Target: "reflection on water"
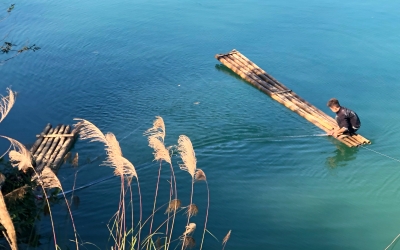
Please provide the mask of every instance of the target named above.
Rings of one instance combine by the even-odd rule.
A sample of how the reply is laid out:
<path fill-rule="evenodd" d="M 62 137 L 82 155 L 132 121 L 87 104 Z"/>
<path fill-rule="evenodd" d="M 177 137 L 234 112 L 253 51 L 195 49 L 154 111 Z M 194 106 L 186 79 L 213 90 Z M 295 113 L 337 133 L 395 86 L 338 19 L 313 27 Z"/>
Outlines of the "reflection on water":
<path fill-rule="evenodd" d="M 326 161 L 325 163 L 327 167 L 331 168 L 342 167 L 346 166 L 349 162 L 355 160 L 356 158 L 357 153 L 359 149 L 358 147 L 350 148 L 343 144 L 335 143 L 336 149 L 334 152 L 334 156 L 327 157 Z"/>

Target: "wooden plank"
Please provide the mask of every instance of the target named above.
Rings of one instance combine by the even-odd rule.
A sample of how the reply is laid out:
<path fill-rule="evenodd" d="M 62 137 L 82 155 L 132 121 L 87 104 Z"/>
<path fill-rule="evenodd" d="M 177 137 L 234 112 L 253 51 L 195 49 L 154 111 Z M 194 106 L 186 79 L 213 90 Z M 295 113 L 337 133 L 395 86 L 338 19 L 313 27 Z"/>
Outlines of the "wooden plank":
<path fill-rule="evenodd" d="M 43 135 L 39 134 L 41 135 L 36 135 L 36 137 L 49 138 L 65 137 L 72 137 L 76 135 L 71 134 L 55 134 L 47 135 Z"/>
<path fill-rule="evenodd" d="M 64 142 L 63 143 L 63 144 L 55 158 L 53 163 L 51 165 L 51 169 L 55 172 L 57 172 L 60 166 L 65 155 L 70 149 L 75 141 L 76 137 L 78 136 L 79 126 L 78 126 L 74 128 L 71 133 L 75 135 L 74 137 L 66 137 Z"/>
<path fill-rule="evenodd" d="M 64 143 L 64 142 L 69 136 L 67 137 L 59 137 L 59 142 L 52 155 L 51 155 L 49 160 L 46 166 L 51 168 L 53 167 L 51 167 L 60 151 Z M 74 134 L 70 133 L 70 127 L 71 126 L 67 125 L 64 130 L 64 133 L 69 135 L 69 134 L 73 135 Z"/>
<path fill-rule="evenodd" d="M 31 154 L 34 155 L 36 151 L 39 147 L 43 140 L 43 137 L 39 137 L 32 146 L 30 150 Z M 45 127 L 43 131 L 40 135 L 43 136 L 47 134 L 51 128 L 52 127 L 50 123 L 48 123 Z"/>

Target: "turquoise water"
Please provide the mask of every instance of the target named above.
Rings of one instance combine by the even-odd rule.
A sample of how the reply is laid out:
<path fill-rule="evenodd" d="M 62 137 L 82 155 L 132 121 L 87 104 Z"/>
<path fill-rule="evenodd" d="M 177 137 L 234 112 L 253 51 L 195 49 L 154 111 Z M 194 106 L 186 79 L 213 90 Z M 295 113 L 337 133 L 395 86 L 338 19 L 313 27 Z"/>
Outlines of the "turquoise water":
<path fill-rule="evenodd" d="M 17 44 L 34 43 L 41 47 L 41 51 L 26 53 L 0 66 L 0 85 L 2 94 L 9 85 L 18 93 L 18 100 L 11 113 L 1 124 L 1 133 L 27 144 L 32 143 L 47 122 L 72 124 L 75 117 L 84 118 L 94 123 L 105 132 L 113 132 L 119 140 L 124 154 L 137 168 L 147 217 L 151 212 L 158 167 L 143 134 L 158 114 L 164 118 L 167 133 L 166 144 L 174 145 L 181 134 L 189 136 L 196 152 L 198 167 L 205 171 L 211 192 L 211 203 L 208 229 L 221 241 L 228 231 L 232 233 L 226 249 L 384 249 L 400 232 L 400 184 L 400 163 L 364 148 L 349 149 L 329 137 L 318 136 L 322 131 L 221 67 L 213 55 L 237 49 L 284 84 L 304 98 L 327 113 L 326 102 L 330 97 L 337 97 L 343 105 L 357 111 L 362 121 L 361 134 L 373 142 L 367 148 L 400 159 L 398 126 L 400 63 L 400 2 L 391 0 L 383 1 L 261 1 L 257 0 L 243 1 L 79 1 L 57 2 L 33 0 L 16 2 L 15 10 L 8 19 L 0 23 L 0 36 L 9 33 L 8 38 Z M 104 249 L 109 245 L 107 223 L 118 207 L 119 180 L 115 178 L 77 192 L 81 203 L 72 209 L 80 239 Z M 84 163 L 102 155 L 101 145 L 78 141 L 72 151 L 79 152 L 81 165 L 76 180 L 76 187 L 112 175 L 112 170 L 100 165 L 101 159 L 89 164 Z M 65 207 L 62 203 L 53 207 L 60 247 L 75 245 L 68 240 L 74 237 Z M 201 211 L 193 220 L 199 226 L 194 235 L 198 249 L 202 234 L 206 204 L 206 191 L 203 182 L 195 185 L 195 201 Z M 180 198 L 185 205 L 189 202 L 190 175 L 177 169 L 178 158 L 174 158 Z M 75 169 L 65 164 L 58 173 L 65 190 L 73 188 Z M 52 249 L 50 221 L 45 216 L 39 225 L 44 249 Z M 161 203 L 167 199 L 169 173 L 166 165 L 162 175 Z M 219 249 L 221 244 L 207 234 L 204 249 Z M 184 222 L 176 225 L 176 238 L 183 230 Z M 86 244 L 86 249 L 98 249 L 92 245 Z M 164 216 L 159 212 L 157 222 Z M 9 5 L 2 3 L 4 10 Z"/>

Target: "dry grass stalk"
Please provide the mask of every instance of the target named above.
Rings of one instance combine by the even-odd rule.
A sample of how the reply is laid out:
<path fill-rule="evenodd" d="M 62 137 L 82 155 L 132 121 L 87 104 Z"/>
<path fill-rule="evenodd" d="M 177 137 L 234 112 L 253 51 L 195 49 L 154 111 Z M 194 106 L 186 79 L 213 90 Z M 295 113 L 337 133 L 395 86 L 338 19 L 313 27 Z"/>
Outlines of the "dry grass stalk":
<path fill-rule="evenodd" d="M 74 127 L 79 127 L 79 134 L 82 140 L 83 139 L 90 139 L 90 142 L 101 142 L 105 144 L 108 144 L 104 135 L 95 125 L 88 121 L 80 118 L 74 118 L 74 120 L 80 121 L 76 124 L 74 124 Z"/>
<path fill-rule="evenodd" d="M 184 238 L 183 241 L 183 248 L 190 248 L 190 249 L 195 247 L 196 243 L 195 245 L 195 241 L 193 237 L 189 236 L 188 236 Z"/>
<path fill-rule="evenodd" d="M 187 171 L 192 177 L 194 180 L 194 177 L 196 169 L 196 163 L 197 163 L 194 150 L 192 144 L 190 140 L 187 136 L 183 135 L 180 135 L 178 141 L 178 150 L 182 160 L 185 164 L 180 164 L 180 168 L 183 170 Z"/>
<path fill-rule="evenodd" d="M 189 218 L 193 216 L 196 216 L 198 212 L 198 208 L 197 205 L 196 205 L 192 203 L 192 204 L 189 205 L 187 211 L 185 212 Z"/>
<path fill-rule="evenodd" d="M 9 155 L 10 161 L 13 167 L 18 167 L 19 170 L 25 171 L 30 168 L 33 168 L 32 164 L 32 160 L 30 151 L 25 148 L 25 146 L 16 140 L 5 136 L 0 136 L 10 141 L 11 144 L 14 149 L 9 151 Z"/>
<path fill-rule="evenodd" d="M 186 228 L 186 229 L 184 233 L 183 232 L 183 236 L 186 236 L 186 238 L 188 234 L 189 235 L 194 232 L 194 231 L 196 228 L 196 224 L 194 223 L 189 223 L 188 227 L 187 225 Z"/>
<path fill-rule="evenodd" d="M 122 156 L 122 152 L 118 142 L 114 134 L 110 133 L 105 134 L 106 142 L 106 149 L 107 157 L 104 163 L 103 164 L 107 166 L 114 167 L 114 174 L 118 176 L 127 175 L 125 176 L 132 177 L 136 177 L 137 179 L 137 174 L 135 169 L 132 163 Z"/>
<path fill-rule="evenodd" d="M 144 135 L 151 137 L 160 137 L 161 141 L 164 142 L 166 132 L 165 131 L 165 125 L 163 120 L 162 117 L 158 116 L 156 116 L 156 118 L 153 122 L 153 127 L 145 131 Z"/>
<path fill-rule="evenodd" d="M 25 185 L 14 190 L 10 192 L 5 195 L 4 196 L 5 200 L 10 201 L 16 201 L 16 200 L 24 198 L 25 193 L 26 195 L 26 190 L 30 187 L 26 184 Z"/>
<path fill-rule="evenodd" d="M 206 181 L 206 176 L 204 172 L 205 171 L 200 170 L 202 169 L 197 169 L 195 175 L 195 180 L 198 181 Z"/>
<path fill-rule="evenodd" d="M 0 224 L 6 229 L 3 232 L 4 237 L 6 238 L 12 250 L 14 250 L 18 249 L 17 246 L 17 241 L 16 236 L 15 229 L 5 204 L 3 196 L 1 190 L 0 192 Z"/>
<path fill-rule="evenodd" d="M 74 157 L 72 161 L 72 164 L 74 167 L 78 167 L 78 163 L 79 159 L 78 152 L 77 152 Z"/>
<path fill-rule="evenodd" d="M 1 99 L 0 100 L 0 122 L 2 122 L 9 112 L 13 106 L 15 102 L 15 94 L 10 88 L 6 88 L 9 93 L 9 95 L 8 96 L 4 96 L 0 95 Z"/>
<path fill-rule="evenodd" d="M 43 171 L 41 172 L 39 180 L 39 184 L 42 185 L 43 188 L 47 189 L 54 188 L 58 188 L 63 189 L 59 180 L 52 170 L 48 167 L 44 167 Z"/>
<path fill-rule="evenodd" d="M 0 174 L 0 224 L 5 228 L 5 232 L 3 229 L 3 234 L 6 239 L 8 242 L 12 250 L 18 249 L 17 248 L 17 243 L 15 229 L 10 216 L 7 209 L 2 192 L 1 193 L 1 188 L 4 183 L 6 178 L 5 177 L 1 172 Z"/>
<path fill-rule="evenodd" d="M 177 211 L 181 206 L 181 201 L 178 199 L 174 199 L 170 201 L 168 207 L 166 211 L 166 213 L 177 212 Z"/>
<path fill-rule="evenodd" d="M 222 245 L 225 245 L 229 239 L 231 234 L 231 230 L 229 230 L 229 231 L 225 237 L 223 238 Z"/>
<path fill-rule="evenodd" d="M 154 149 L 154 157 L 156 161 L 163 160 L 171 164 L 171 158 L 169 152 L 169 150 L 165 147 L 164 143 L 158 138 L 149 136 L 151 137 L 148 138 L 149 146 Z"/>

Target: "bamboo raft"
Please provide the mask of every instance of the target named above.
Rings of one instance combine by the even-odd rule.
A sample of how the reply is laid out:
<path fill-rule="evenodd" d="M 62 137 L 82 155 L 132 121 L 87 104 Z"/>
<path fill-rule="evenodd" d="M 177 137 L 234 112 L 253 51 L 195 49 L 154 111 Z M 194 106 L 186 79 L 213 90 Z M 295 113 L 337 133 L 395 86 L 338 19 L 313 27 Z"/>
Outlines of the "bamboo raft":
<path fill-rule="evenodd" d="M 289 89 L 259 67 L 238 51 L 234 49 L 230 52 L 225 54 L 218 54 L 214 57 L 224 65 L 237 74 L 242 78 L 277 101 L 315 125 L 324 131 L 327 132 L 338 128 L 337 122 L 331 117 L 308 102 Z M 352 135 L 340 135 L 335 139 L 337 139 L 349 147 L 354 147 L 371 143 L 369 140 L 358 134 Z"/>
<path fill-rule="evenodd" d="M 35 164 L 36 171 L 38 172 L 42 171 L 45 166 L 50 167 L 56 173 L 63 162 L 65 156 L 68 152 L 72 146 L 76 139 L 78 134 L 78 128 L 74 128 L 71 132 L 71 127 L 68 125 L 59 125 L 54 128 L 52 128 L 51 124 L 47 124 L 42 133 L 36 136 L 37 138 L 36 142 L 33 145 L 30 150 L 34 160 Z"/>

